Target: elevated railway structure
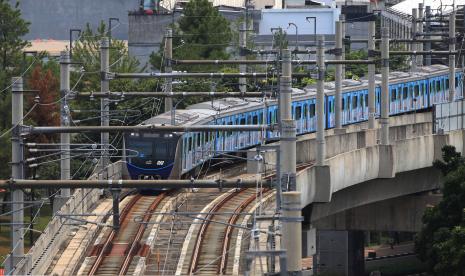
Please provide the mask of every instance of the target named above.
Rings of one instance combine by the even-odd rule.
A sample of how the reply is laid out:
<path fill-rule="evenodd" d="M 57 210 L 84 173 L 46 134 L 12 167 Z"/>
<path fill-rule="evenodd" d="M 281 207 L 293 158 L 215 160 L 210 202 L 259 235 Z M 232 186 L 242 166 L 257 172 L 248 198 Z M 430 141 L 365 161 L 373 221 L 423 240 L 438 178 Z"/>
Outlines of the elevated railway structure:
<path fill-rule="evenodd" d="M 75 227 L 71 237 L 64 235 L 48 241 L 47 248 L 57 248 L 54 254 L 47 259 L 39 258 L 34 260 L 35 266 L 24 274 L 35 274 L 39 271 L 62 275 L 79 273 L 83 275 L 88 274 L 99 255 L 102 259 L 101 264 L 112 261 L 119 270 L 106 271 L 114 275 L 120 273 L 124 263 L 128 264 L 127 271 L 138 273 L 144 272 L 148 275 L 186 274 L 200 269 L 206 273 L 240 274 L 240 265 L 246 263 L 241 254 L 252 246 L 251 240 L 253 211 L 261 206 L 256 198 L 255 189 L 240 191 L 224 191 L 200 189 L 196 192 L 167 194 L 150 212 L 140 211 L 148 208 L 159 196 L 144 197 L 144 203 L 134 203 L 134 211 L 127 212 L 125 223 L 123 216 L 121 227 L 132 230 L 123 235 L 115 233 L 113 240 L 108 238 L 111 234 L 111 219 L 103 216 L 109 212 L 111 203 L 107 200 L 95 201 L 88 217 L 78 217 L 88 220 L 87 224 Z M 352 154 L 358 150 L 365 150 L 376 143 L 376 132 L 365 130 L 366 122 L 347 126 L 346 134 L 334 134 L 332 129 L 326 133 L 328 143 L 335 146 L 328 149 L 327 158 L 337 158 L 346 154 Z M 391 141 L 406 141 L 432 135 L 432 113 L 403 115 L 391 118 Z M 316 194 L 302 188 L 301 183 L 313 190 L 314 180 L 301 178 L 316 167 L 303 164 L 298 170 L 298 185 L 303 193 L 303 206 L 317 200 Z M 315 134 L 309 134 L 298 138 L 298 149 L 303 153 L 297 157 L 300 164 L 314 158 L 316 152 L 308 151 L 314 142 Z M 224 176 L 257 177 L 246 172 L 255 172 L 254 163 L 238 163 L 234 168 L 220 172 Z M 274 214 L 274 197 L 270 192 L 261 192 L 259 197 L 267 203 L 264 213 Z M 32 253 L 43 249 L 43 243 L 38 243 L 28 254 L 27 260 L 32 260 Z M 132 198 L 140 196 L 129 195 L 121 202 L 121 208 L 125 210 Z M 263 156 L 267 163 L 272 164 L 274 159 L 272 152 Z M 274 170 L 270 164 L 263 167 L 269 175 Z M 103 274 L 104 267 L 95 270 L 94 275 Z M 200 253 L 197 257 L 197 261 L 192 261 L 196 251 Z M 209 176 L 218 177 L 219 171 Z M 264 239 L 264 234 L 260 234 L 258 240 Z M 353 165 L 361 161 L 353 159 Z M 74 246 L 82 241 L 81 247 Z M 267 243 L 260 242 L 266 249 Z M 251 150 L 250 155 L 256 154 Z M 147 224 L 142 222 L 148 219 Z M 121 243 L 116 242 L 117 237 Z M 214 254 L 218 259 L 213 258 Z"/>

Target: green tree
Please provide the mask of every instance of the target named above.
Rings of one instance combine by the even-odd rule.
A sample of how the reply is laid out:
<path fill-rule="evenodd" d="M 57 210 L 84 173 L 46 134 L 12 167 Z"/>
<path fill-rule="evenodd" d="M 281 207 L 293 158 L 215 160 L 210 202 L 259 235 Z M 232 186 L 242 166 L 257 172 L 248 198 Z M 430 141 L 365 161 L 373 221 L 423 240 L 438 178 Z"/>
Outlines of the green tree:
<path fill-rule="evenodd" d="M 5 133 L 11 126 L 11 94 L 8 88 L 11 82 L 11 77 L 21 75 L 24 69 L 20 66 L 22 57 L 21 51 L 29 44 L 21 38 L 28 32 L 29 23 L 25 21 L 21 18 L 21 14 L 17 4 L 12 7 L 7 0 L 0 0 L 0 64 L 1 68 L 0 73 L 0 132 Z M 0 162 L 7 165 L 11 159 L 9 135 L 4 135 L 0 140 Z M 10 177 L 10 166 L 2 166 L 0 169 L 0 177 L 4 179 Z"/>
<path fill-rule="evenodd" d="M 220 13 L 209 0 L 190 0 L 183 10 L 183 15 L 178 22 L 171 26 L 173 30 L 173 59 L 229 59 L 229 54 L 227 49 L 230 45 L 231 40 L 233 36 L 233 32 L 229 22 Z M 151 64 L 154 69 L 161 70 L 163 66 L 163 47 L 161 47 L 159 52 L 151 55 Z M 205 70 L 206 66 L 200 67 L 194 67 L 190 66 L 188 71 L 193 71 L 197 69 L 201 69 Z M 187 70 L 186 66 L 177 66 L 176 70 Z"/>
<path fill-rule="evenodd" d="M 434 166 L 442 171 L 445 176 L 444 186 L 442 190 L 443 198 L 438 205 L 427 209 L 423 217 L 424 226 L 416 237 L 415 244 L 416 251 L 421 259 L 428 264 L 430 271 L 435 275 L 465 275 L 465 232 L 465 165 L 464 158 L 451 146 L 446 146 L 442 149 L 444 162 L 440 161 L 434 162 Z"/>

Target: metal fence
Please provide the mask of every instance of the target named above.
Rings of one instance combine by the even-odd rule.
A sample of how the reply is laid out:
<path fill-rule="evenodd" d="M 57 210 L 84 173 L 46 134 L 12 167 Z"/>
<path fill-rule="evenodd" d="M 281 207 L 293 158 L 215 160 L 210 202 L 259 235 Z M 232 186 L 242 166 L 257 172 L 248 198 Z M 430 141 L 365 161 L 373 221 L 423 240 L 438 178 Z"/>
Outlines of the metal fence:
<path fill-rule="evenodd" d="M 465 100 L 462 99 L 457 101 L 445 103 L 437 104 L 433 105 L 433 131 L 435 134 L 439 134 L 465 128 L 464 127 L 465 119 Z"/>

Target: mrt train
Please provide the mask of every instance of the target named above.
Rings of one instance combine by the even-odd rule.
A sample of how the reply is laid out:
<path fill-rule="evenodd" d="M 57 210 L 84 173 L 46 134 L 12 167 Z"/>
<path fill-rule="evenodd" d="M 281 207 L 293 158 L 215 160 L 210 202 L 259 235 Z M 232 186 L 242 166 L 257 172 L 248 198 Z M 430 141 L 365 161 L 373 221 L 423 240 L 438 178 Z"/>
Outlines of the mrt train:
<path fill-rule="evenodd" d="M 219 131 L 221 132 L 155 133 L 127 133 L 124 139 L 124 147 L 136 153 L 125 158 L 126 163 L 125 176 L 134 179 L 174 179 L 192 174 L 202 163 L 222 153 L 231 152 L 252 147 L 266 140 L 278 139 L 278 132 L 266 131 L 243 132 Z M 277 99 L 251 98 L 247 99 L 231 98 L 224 98 L 192 105 L 183 110 L 176 110 L 175 115 L 176 125 L 233 125 L 276 124 L 278 119 Z M 391 72 L 389 89 L 390 115 L 394 115 L 427 109 L 434 104 L 449 101 L 449 71 L 445 65 L 433 65 L 419 68 L 416 73 Z M 342 116 L 343 126 L 368 120 L 368 80 L 347 80 L 342 81 Z M 302 90 L 292 89 L 292 114 L 297 124 L 297 135 L 316 132 L 316 86 L 308 86 Z M 324 105 L 325 125 L 327 129 L 335 127 L 335 82 L 327 82 L 325 86 L 325 100 Z M 170 125 L 172 121 L 171 113 L 167 112 L 146 120 L 142 124 Z M 454 100 L 463 98 L 462 90 L 463 84 L 463 72 L 457 71 L 455 78 L 456 89 Z M 376 116 L 380 114 L 381 75 L 376 75 L 375 101 L 376 105 Z"/>

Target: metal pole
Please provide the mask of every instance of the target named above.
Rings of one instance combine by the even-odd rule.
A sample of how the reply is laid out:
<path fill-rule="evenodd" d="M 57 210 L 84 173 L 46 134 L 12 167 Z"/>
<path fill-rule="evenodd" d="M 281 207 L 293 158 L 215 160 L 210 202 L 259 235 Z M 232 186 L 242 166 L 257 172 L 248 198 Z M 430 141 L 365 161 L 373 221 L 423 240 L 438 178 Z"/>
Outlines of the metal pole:
<path fill-rule="evenodd" d="M 426 13 L 426 17 L 427 19 L 431 18 L 431 8 L 430 6 L 426 6 L 425 13 Z M 425 64 L 426 66 L 430 66 L 431 64 L 431 55 L 427 55 L 425 58 Z M 426 23 L 426 33 L 430 33 L 431 29 L 431 21 L 428 20 Z M 425 45 L 425 49 L 426 51 L 430 51 L 431 49 L 431 42 L 426 42 Z M 431 39 L 431 37 L 430 35 L 426 35 L 425 38 L 427 39 Z"/>
<path fill-rule="evenodd" d="M 455 62 L 456 58 L 455 55 L 450 55 L 449 58 L 449 101 L 453 102 L 454 101 L 455 91 Z M 455 24 L 456 22 L 456 11 L 452 11 L 450 14 L 449 21 L 449 51 L 454 52 L 455 52 L 456 46 L 456 40 L 455 36 L 456 28 Z"/>
<path fill-rule="evenodd" d="M 381 51 L 382 57 L 381 56 L 382 68 L 381 72 L 382 74 L 381 97 L 381 116 L 380 120 L 381 130 L 381 145 L 389 145 L 389 28 L 382 28 L 382 47 Z"/>
<path fill-rule="evenodd" d="M 246 18 L 242 24 L 242 29 L 240 30 L 239 37 L 240 55 L 241 59 L 245 60 L 245 53 L 244 49 L 246 49 L 247 45 L 246 41 L 247 39 L 247 25 Z M 247 90 L 246 82 L 246 78 L 242 77 L 240 78 L 239 79 L 239 89 L 241 93 L 245 93 Z M 239 68 L 240 73 L 246 73 L 247 71 L 247 67 L 245 64 L 241 64 L 240 63 Z"/>
<path fill-rule="evenodd" d="M 5 189 L 43 188 L 60 188 L 64 187 L 69 188 L 107 188 L 111 186 L 115 188 L 151 188 L 155 189 L 170 188 L 225 188 L 254 188 L 262 182 L 264 187 L 271 187 L 271 180 L 263 179 L 264 180 L 250 179 L 244 179 L 238 178 L 236 179 L 199 180 L 134 180 L 130 179 L 100 180 L 69 180 L 65 181 L 61 180 L 24 180 L 20 179 L 6 180 L 0 180 L 0 188 Z M 22 200 L 20 204 L 24 204 Z"/>
<path fill-rule="evenodd" d="M 324 131 L 325 127 L 324 106 L 324 89 L 325 67 L 324 39 L 324 36 L 318 36 L 317 54 L 318 68 L 317 93 L 317 104 L 316 108 L 317 112 L 317 155 L 316 166 L 323 166 L 325 158 L 325 142 Z"/>
<path fill-rule="evenodd" d="M 109 81 L 106 77 L 106 74 L 109 70 L 109 41 L 107 37 L 103 37 L 101 40 L 100 51 L 101 49 L 101 72 L 102 76 L 101 83 L 101 93 L 110 93 L 109 85 Z M 103 147 L 103 152 L 100 164 L 101 164 L 101 171 L 103 179 L 108 179 L 107 168 L 109 164 L 109 133 L 104 131 L 101 135 L 101 143 Z M 110 102 L 108 97 L 102 97 L 101 100 L 101 127 L 109 127 L 110 114 L 109 109 Z"/>
<path fill-rule="evenodd" d="M 345 15 L 341 14 L 339 18 L 339 20 L 342 24 L 341 26 L 342 34 L 341 34 L 343 39 L 345 38 L 346 34 L 346 28 L 345 19 Z M 343 63 L 342 67 L 342 71 L 341 73 L 342 79 L 345 79 L 346 75 L 346 67 Z M 345 45 L 345 43 L 343 43 L 342 48 L 342 60 L 346 60 Z"/>
<path fill-rule="evenodd" d="M 172 73 L 172 66 L 171 61 L 173 56 L 172 55 L 172 29 L 168 28 L 166 32 L 165 45 L 165 73 Z M 165 92 L 168 93 L 172 92 L 172 78 L 167 77 L 169 78 L 165 78 Z M 173 106 L 173 102 L 172 98 L 165 98 L 165 112 L 171 111 Z M 174 114 L 171 115 L 174 117 Z"/>
<path fill-rule="evenodd" d="M 70 90 L 70 57 L 68 51 L 62 51 L 60 61 L 60 97 L 62 100 L 60 103 L 60 126 L 69 126 L 69 108 L 67 100 L 67 95 Z M 71 178 L 70 169 L 70 133 L 61 133 L 60 136 L 61 149 L 60 174 L 62 180 L 67 180 Z M 59 210 L 66 201 L 70 196 L 70 189 L 61 189 L 61 204 L 54 204 L 54 209 Z"/>
<path fill-rule="evenodd" d="M 21 143 L 22 141 L 18 125 L 21 124 L 23 117 L 23 81 L 21 77 L 12 78 L 12 100 L 11 104 L 12 108 L 12 124 L 13 128 L 11 141 L 12 155 L 12 178 L 19 179 L 23 179 L 23 156 Z M 11 245 L 10 266 L 7 270 L 7 274 L 11 275 L 11 273 L 24 256 L 24 245 L 23 234 L 24 212 L 23 208 L 24 194 L 22 190 L 12 190 L 11 194 L 12 204 Z"/>
<path fill-rule="evenodd" d="M 417 16 L 418 18 L 417 10 L 418 9 L 414 8 L 412 10 L 412 35 L 413 39 L 416 39 L 417 29 Z M 411 57 L 411 71 L 413 72 L 417 71 L 417 56 L 413 55 Z M 418 51 L 418 46 L 416 43 L 410 45 L 412 51 Z"/>
<path fill-rule="evenodd" d="M 287 270 L 289 271 L 289 275 L 300 275 L 302 268 L 302 246 L 301 209 L 300 211 L 301 192 L 283 192 L 283 220 L 281 221 L 282 225 L 282 243 L 283 249 L 285 249 L 287 253 Z"/>
<path fill-rule="evenodd" d="M 369 64 L 368 67 L 368 129 L 375 129 L 375 118 L 376 114 L 375 103 L 376 96 L 375 91 L 375 64 Z M 374 56 L 375 46 L 375 41 L 374 41 L 376 33 L 376 22 L 370 20 L 368 28 L 369 33 L 368 36 L 368 51 L 370 60 L 375 60 L 375 54 Z"/>
<path fill-rule="evenodd" d="M 422 23 L 424 10 L 423 3 L 419 3 L 418 6 L 418 20 L 422 20 L 421 21 L 417 21 L 417 29 L 420 34 L 424 33 L 423 22 Z M 417 56 L 416 59 L 417 59 L 417 63 L 419 66 L 423 66 L 423 56 Z M 419 51 L 423 51 L 423 44 L 421 43 L 417 43 L 417 50 Z M 422 39 L 425 37 L 421 36 L 419 36 L 414 39 Z"/>
<path fill-rule="evenodd" d="M 337 64 L 335 70 L 335 127 L 337 129 L 342 129 L 342 98 L 341 94 L 342 86 L 342 70 L 343 64 Z M 336 51 L 335 60 L 342 60 L 343 43 L 343 39 L 342 32 L 343 25 L 341 21 L 336 21 Z"/>

